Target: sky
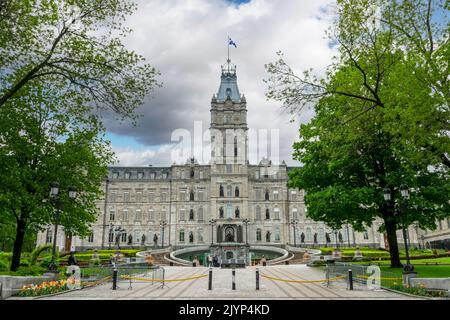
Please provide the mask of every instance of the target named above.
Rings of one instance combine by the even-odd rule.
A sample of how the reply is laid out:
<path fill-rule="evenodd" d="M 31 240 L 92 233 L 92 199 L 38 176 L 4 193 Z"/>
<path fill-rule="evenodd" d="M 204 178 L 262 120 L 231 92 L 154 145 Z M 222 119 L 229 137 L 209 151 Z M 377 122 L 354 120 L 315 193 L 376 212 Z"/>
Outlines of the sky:
<path fill-rule="evenodd" d="M 193 130 L 194 121 L 200 121 L 204 130 L 209 129 L 211 96 L 219 89 L 221 71 L 220 66 L 226 62 L 228 35 L 238 46 L 230 48 L 231 60 L 237 67 L 238 84 L 241 93 L 246 94 L 248 114 L 247 120 L 249 128 L 256 129 L 279 130 L 280 142 L 279 157 L 289 165 L 299 165 L 292 158 L 292 145 L 298 138 L 299 123 L 308 121 L 312 117 L 312 112 L 306 112 L 291 122 L 292 116 L 283 111 L 280 102 L 268 101 L 265 96 L 268 87 L 262 80 L 268 77 L 264 65 L 277 59 L 276 51 L 282 51 L 288 64 L 298 73 L 310 68 L 314 69 L 319 73 L 324 73 L 335 53 L 324 33 L 330 24 L 330 9 L 335 1 L 327 0 L 138 0 L 138 11 L 128 19 L 127 24 L 134 31 L 123 40 L 127 47 L 144 56 L 149 63 L 161 72 L 159 80 L 164 85 L 150 93 L 143 104 L 137 111 L 141 116 L 136 126 L 106 117 L 107 135 L 117 156 L 119 166 L 170 166 L 173 162 L 172 154 L 174 143 L 170 140 L 175 129 Z"/>

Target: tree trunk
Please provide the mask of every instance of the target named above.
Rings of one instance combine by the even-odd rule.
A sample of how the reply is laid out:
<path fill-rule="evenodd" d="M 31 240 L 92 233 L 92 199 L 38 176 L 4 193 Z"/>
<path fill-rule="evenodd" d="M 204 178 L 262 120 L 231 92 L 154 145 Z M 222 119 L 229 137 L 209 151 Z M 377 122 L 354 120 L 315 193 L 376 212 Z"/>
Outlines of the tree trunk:
<path fill-rule="evenodd" d="M 26 224 L 24 220 L 18 219 L 17 222 L 16 232 L 16 236 L 14 242 L 13 252 L 11 264 L 10 269 L 10 271 L 16 271 L 18 268 L 20 264 L 20 260 L 24 239 L 26 228 Z"/>
<path fill-rule="evenodd" d="M 400 260 L 399 250 L 398 246 L 396 230 L 396 224 L 395 219 L 389 216 L 384 218 L 387 237 L 389 247 L 391 266 L 393 268 L 398 268 L 402 267 Z"/>

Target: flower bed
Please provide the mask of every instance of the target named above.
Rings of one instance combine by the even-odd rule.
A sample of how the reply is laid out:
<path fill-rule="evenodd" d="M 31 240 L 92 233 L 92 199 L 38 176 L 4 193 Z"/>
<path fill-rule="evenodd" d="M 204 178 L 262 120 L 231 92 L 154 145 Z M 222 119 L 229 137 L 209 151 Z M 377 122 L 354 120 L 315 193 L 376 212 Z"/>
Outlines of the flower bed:
<path fill-rule="evenodd" d="M 65 291 L 69 289 L 67 285 L 69 281 L 76 281 L 72 279 L 72 280 L 47 281 L 35 286 L 34 284 L 23 286 L 21 290 L 18 295 L 24 297 L 29 297 L 46 295 L 53 294 Z"/>

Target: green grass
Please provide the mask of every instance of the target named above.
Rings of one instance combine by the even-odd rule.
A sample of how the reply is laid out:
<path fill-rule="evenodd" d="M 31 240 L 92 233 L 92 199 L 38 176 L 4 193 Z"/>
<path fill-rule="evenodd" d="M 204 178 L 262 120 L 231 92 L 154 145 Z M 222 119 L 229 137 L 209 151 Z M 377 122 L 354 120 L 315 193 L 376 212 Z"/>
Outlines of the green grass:
<path fill-rule="evenodd" d="M 418 265 L 423 264 L 429 263 L 430 264 L 450 264 L 450 257 L 440 257 L 442 258 L 437 258 L 417 259 L 411 259 L 411 262 L 413 265 L 418 264 Z M 370 263 L 378 265 L 378 264 L 383 265 L 388 265 L 390 264 L 390 260 L 377 260 L 370 262 L 366 261 L 358 262 L 354 262 L 352 263 L 359 264 L 366 264 Z M 407 260 L 403 259 L 400 261 L 405 264 Z"/>
<path fill-rule="evenodd" d="M 417 277 L 422 278 L 445 278 L 450 277 L 450 266 L 427 266 L 417 265 L 419 266 L 415 266 L 415 270 L 417 273 Z M 401 268 L 390 268 L 390 266 L 383 266 L 383 264 L 380 268 L 382 272 L 387 272 L 394 273 L 400 277 L 402 276 L 403 269 Z"/>

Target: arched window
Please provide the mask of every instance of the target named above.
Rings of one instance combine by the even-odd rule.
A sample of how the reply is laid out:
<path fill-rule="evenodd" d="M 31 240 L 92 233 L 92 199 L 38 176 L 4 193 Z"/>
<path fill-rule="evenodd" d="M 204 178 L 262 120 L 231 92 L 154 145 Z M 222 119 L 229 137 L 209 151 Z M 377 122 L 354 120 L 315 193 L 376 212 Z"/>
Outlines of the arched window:
<path fill-rule="evenodd" d="M 240 211 L 238 206 L 235 210 L 235 218 L 240 218 Z"/>
<path fill-rule="evenodd" d="M 304 243 L 305 241 L 305 235 L 302 231 L 301 236 L 301 243 Z"/>
<path fill-rule="evenodd" d="M 268 231 L 266 233 L 266 242 L 270 242 L 271 240 L 271 233 L 272 232 Z"/>
<path fill-rule="evenodd" d="M 194 192 L 192 189 L 190 192 L 190 201 L 194 201 Z"/>
<path fill-rule="evenodd" d="M 267 189 L 265 192 L 265 200 L 268 201 L 269 199 L 269 192 Z"/>
<path fill-rule="evenodd" d="M 193 243 L 194 241 L 194 235 L 192 231 L 189 233 L 189 243 Z"/>
<path fill-rule="evenodd" d="M 189 218 L 190 221 L 193 221 L 194 219 L 194 210 L 192 209 L 190 209 Z"/>
<path fill-rule="evenodd" d="M 265 218 L 266 220 L 270 220 L 270 209 L 268 208 L 266 208 L 266 213 Z"/>
<path fill-rule="evenodd" d="M 220 197 L 224 197 L 224 189 L 222 185 L 220 185 L 219 190 L 219 195 Z"/>
<path fill-rule="evenodd" d="M 223 207 L 220 207 L 219 210 L 219 216 L 220 218 L 224 218 L 224 211 Z"/>
<path fill-rule="evenodd" d="M 190 177 L 193 178 L 194 178 L 195 173 L 193 168 L 191 168 L 190 173 Z"/>
<path fill-rule="evenodd" d="M 260 206 L 256 206 L 255 213 L 255 220 L 260 221 L 261 219 L 261 210 Z"/>
<path fill-rule="evenodd" d="M 262 237 L 262 234 L 261 229 L 258 228 L 256 231 L 256 239 L 257 241 L 261 241 Z"/>
<path fill-rule="evenodd" d="M 239 187 L 236 187 L 235 190 L 235 197 L 239 197 L 240 195 Z"/>

